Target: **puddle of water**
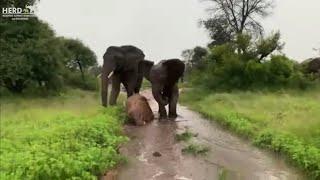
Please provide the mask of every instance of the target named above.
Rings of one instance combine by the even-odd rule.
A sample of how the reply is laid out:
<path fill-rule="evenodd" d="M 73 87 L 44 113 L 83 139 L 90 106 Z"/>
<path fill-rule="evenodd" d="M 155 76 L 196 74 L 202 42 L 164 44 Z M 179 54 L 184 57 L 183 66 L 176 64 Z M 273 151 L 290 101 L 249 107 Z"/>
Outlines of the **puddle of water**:
<path fill-rule="evenodd" d="M 178 106 L 178 112 L 180 116 L 176 120 L 158 121 L 157 119 L 148 125 L 140 127 L 136 126 L 125 126 L 125 130 L 128 136 L 133 138 L 119 151 L 128 158 L 128 164 L 119 169 L 118 180 L 147 180 L 151 179 L 158 180 L 225 180 L 252 180 L 295 180 L 302 179 L 299 175 L 286 166 L 284 162 L 252 146 L 248 143 L 235 136 L 230 133 L 223 130 L 217 125 L 203 118 L 198 114 L 189 110 L 183 106 Z M 180 153 L 185 143 L 180 143 L 175 140 L 175 135 L 187 130 L 198 135 L 192 139 L 195 142 L 209 147 L 210 149 L 206 156 L 197 156 L 187 155 Z M 145 91 L 141 93 L 149 99 L 149 103 L 155 113 L 157 110 L 157 104 L 153 99 L 150 91 Z M 153 152 L 159 152 L 161 156 L 154 156 Z"/>

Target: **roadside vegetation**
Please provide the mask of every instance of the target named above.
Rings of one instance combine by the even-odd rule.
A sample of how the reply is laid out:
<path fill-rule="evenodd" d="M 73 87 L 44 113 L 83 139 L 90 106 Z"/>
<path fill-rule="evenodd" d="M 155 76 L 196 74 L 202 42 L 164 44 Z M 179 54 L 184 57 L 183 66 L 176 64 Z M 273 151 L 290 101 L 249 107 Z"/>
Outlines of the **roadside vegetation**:
<path fill-rule="evenodd" d="M 98 88 L 95 80 L 97 75 L 100 74 L 101 68 L 97 63 L 96 56 L 91 49 L 78 39 L 72 39 L 56 36 L 55 32 L 48 24 L 37 17 L 33 17 L 26 21 L 17 21 L 6 18 L 0 17 L 0 47 L 1 51 L 0 60 L 0 87 L 5 87 L 0 89 L 1 95 L 5 95 L 4 89 L 14 93 L 19 94 L 32 91 L 32 94 L 54 94 L 58 92 L 63 91 L 65 87 L 70 86 L 87 90 L 94 90 Z M 5 0 L 1 3 L 1 7 L 25 7 L 25 5 L 35 5 L 38 1 L 31 0 Z"/>
<path fill-rule="evenodd" d="M 267 17 L 271 11 L 273 5 L 272 1 L 266 0 L 258 1 L 254 0 L 238 1 L 226 1 L 210 0 L 213 4 L 212 8 L 215 12 L 207 19 L 202 20 L 201 24 L 209 33 L 212 42 L 206 47 L 198 46 L 192 49 L 183 50 L 182 55 L 186 63 L 185 80 L 180 101 L 212 120 L 217 121 L 223 126 L 250 140 L 256 145 L 283 155 L 294 165 L 302 170 L 312 179 L 320 179 L 320 78 L 320 74 L 316 72 L 310 72 L 306 63 L 301 63 L 289 58 L 281 51 L 284 46 L 280 33 L 276 31 L 267 35 L 263 32 L 263 28 L 259 21 L 260 17 Z"/>
<path fill-rule="evenodd" d="M 69 90 L 68 92 L 52 97 L 47 97 L 43 98 L 37 97 L 10 97 L 1 99 L 1 108 L 0 159 L 1 163 L 0 174 L 0 179 L 33 179 L 95 179 L 106 171 L 114 167 L 123 160 L 118 151 L 118 147 L 128 139 L 122 135 L 122 125 L 124 118 L 122 107 L 101 108 L 98 99 L 97 93 L 93 92 L 78 90 Z"/>
<path fill-rule="evenodd" d="M 196 134 L 195 134 L 187 130 L 186 131 L 180 134 L 176 134 L 176 138 L 174 138 L 178 141 L 189 141 L 192 137 L 196 137 L 198 135 Z"/>
<path fill-rule="evenodd" d="M 302 169 L 308 174 L 316 179 L 320 174 L 320 102 L 320 88 L 316 87 L 305 91 L 299 90 L 281 90 L 276 92 L 250 91 L 217 92 L 200 89 L 192 89 L 182 94 L 181 99 L 182 102 L 210 119 L 218 122 L 227 128 L 246 138 L 249 138 L 255 145 L 272 150 L 277 153 L 283 154 L 291 162 Z"/>
<path fill-rule="evenodd" d="M 210 149 L 207 147 L 202 145 L 194 144 L 190 144 L 188 145 L 182 149 L 182 153 L 184 153 L 191 154 L 195 156 L 200 155 L 206 155 L 207 153 L 207 151 L 208 153 Z"/>

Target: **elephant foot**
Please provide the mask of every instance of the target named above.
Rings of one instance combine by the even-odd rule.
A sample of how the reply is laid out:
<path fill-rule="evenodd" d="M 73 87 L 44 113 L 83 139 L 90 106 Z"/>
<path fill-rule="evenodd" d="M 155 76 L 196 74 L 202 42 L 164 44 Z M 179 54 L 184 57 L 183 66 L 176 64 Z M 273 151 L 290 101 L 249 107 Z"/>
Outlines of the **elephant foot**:
<path fill-rule="evenodd" d="M 164 120 L 168 118 L 166 114 L 159 114 L 159 120 Z"/>
<path fill-rule="evenodd" d="M 169 114 L 169 118 L 173 118 L 174 119 L 178 117 L 179 116 L 175 113 L 171 113 L 173 114 Z"/>

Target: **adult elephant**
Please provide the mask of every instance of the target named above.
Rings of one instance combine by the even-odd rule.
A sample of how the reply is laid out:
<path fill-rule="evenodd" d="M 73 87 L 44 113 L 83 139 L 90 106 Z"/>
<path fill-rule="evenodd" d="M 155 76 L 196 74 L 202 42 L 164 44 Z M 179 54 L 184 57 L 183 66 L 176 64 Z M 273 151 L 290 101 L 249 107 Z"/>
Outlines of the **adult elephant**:
<path fill-rule="evenodd" d="M 148 77 L 152 85 L 152 93 L 159 106 L 159 111 L 160 119 L 167 118 L 167 112 L 165 108 L 166 105 L 169 104 L 169 118 L 176 118 L 177 114 L 176 109 L 179 96 L 179 92 L 177 84 L 179 80 L 183 75 L 185 68 L 185 64 L 181 60 L 177 59 L 169 59 L 167 60 L 163 60 L 158 63 L 150 68 L 150 72 Z"/>
<path fill-rule="evenodd" d="M 142 72 L 139 71 L 139 64 L 143 61 L 145 56 L 142 50 L 134 46 L 127 45 L 118 47 L 114 46 L 110 46 L 106 51 L 103 57 L 104 62 L 103 63 L 101 78 L 101 83 L 102 87 L 101 94 L 102 105 L 107 107 L 108 101 L 108 91 L 109 79 L 113 80 L 112 81 L 112 88 L 110 96 L 109 104 L 112 105 L 116 104 L 116 101 L 120 91 L 120 84 L 122 83 L 126 90 L 128 97 L 135 93 L 139 92 L 142 80 L 141 75 Z"/>

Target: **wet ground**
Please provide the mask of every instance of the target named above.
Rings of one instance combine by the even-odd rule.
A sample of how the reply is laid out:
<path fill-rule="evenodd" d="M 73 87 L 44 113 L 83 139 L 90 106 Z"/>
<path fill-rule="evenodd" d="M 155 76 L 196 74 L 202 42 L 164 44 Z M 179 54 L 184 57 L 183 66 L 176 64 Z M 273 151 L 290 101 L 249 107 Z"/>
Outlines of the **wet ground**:
<path fill-rule="evenodd" d="M 121 153 L 128 158 L 128 163 L 117 170 L 117 179 L 122 180 L 223 180 L 221 179 L 230 180 L 295 180 L 302 179 L 280 159 L 269 153 L 260 150 L 254 147 L 247 142 L 224 130 L 218 125 L 211 121 L 205 119 L 198 114 L 182 106 L 178 106 L 178 113 L 180 116 L 174 121 L 170 120 L 160 121 L 156 119 L 150 124 L 141 127 L 128 125 L 125 126 L 125 130 L 131 141 L 121 148 Z M 209 152 L 205 155 L 200 155 L 196 156 L 180 152 L 189 144 L 195 144 L 209 147 Z M 197 135 L 191 139 L 191 142 L 178 142 L 175 137 L 178 134 L 185 132 L 187 130 Z M 145 91 L 141 93 L 147 97 L 155 115 L 157 110 L 157 105 L 149 91 Z"/>

